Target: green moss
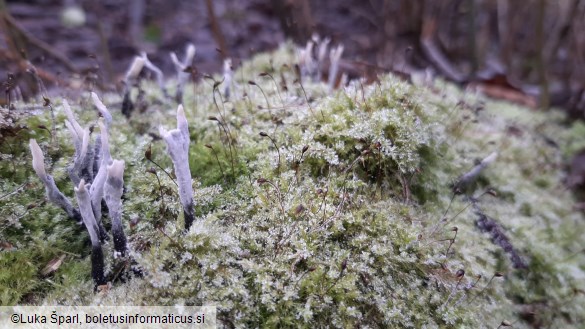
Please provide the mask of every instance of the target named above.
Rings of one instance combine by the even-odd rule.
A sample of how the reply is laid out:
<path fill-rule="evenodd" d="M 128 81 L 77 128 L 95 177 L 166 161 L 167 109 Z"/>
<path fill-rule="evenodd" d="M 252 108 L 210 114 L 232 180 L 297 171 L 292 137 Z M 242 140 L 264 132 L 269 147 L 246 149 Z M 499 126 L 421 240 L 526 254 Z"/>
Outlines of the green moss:
<path fill-rule="evenodd" d="M 566 130 L 562 132 L 564 141 L 565 142 L 560 145 L 563 150 L 564 155 L 568 158 L 570 158 L 575 155 L 579 152 L 585 149 L 585 142 L 583 136 L 585 136 L 585 123 L 581 121 L 576 121 L 571 124 Z"/>
<path fill-rule="evenodd" d="M 17 246 L 16 251 L 1 251 L 0 260 L 7 270 L 1 273 L 2 304 L 25 303 L 172 305 L 179 303 L 217 305 L 224 326 L 253 327 L 400 327 L 423 328 L 453 327 L 494 328 L 505 319 L 519 328 L 530 328 L 532 320 L 547 326 L 569 328 L 583 322 L 584 296 L 572 292 L 584 290 L 585 264 L 581 255 L 585 226 L 582 214 L 573 210 L 571 193 L 562 187 L 562 160 L 578 146 L 579 123 L 566 130 L 564 117 L 556 112 L 540 113 L 466 93 L 439 80 L 430 88 L 410 85 L 388 74 L 378 84 L 364 85 L 357 81 L 329 95 L 326 85 L 304 78 L 302 90 L 290 68 L 295 66 L 291 45 L 286 45 L 273 54 L 260 54 L 236 71 L 230 99 L 222 101 L 209 81 L 186 87 L 184 105 L 191 136 L 190 159 L 197 219 L 188 234 L 181 229 L 182 211 L 164 143 L 158 139 L 158 126 L 173 127 L 176 104 L 165 98 L 151 81 L 141 82 L 146 109 L 127 120 L 113 107 L 121 101 L 117 95 L 102 95 L 114 116 L 111 139 L 113 157 L 126 160 L 124 218 L 134 264 L 144 274 L 123 282 L 116 281 L 107 293 L 92 293 L 86 233 L 67 220 L 60 210 L 45 202 L 43 188 L 30 167 L 27 138 L 36 138 L 47 155 L 47 167 L 67 196 L 73 195 L 65 170 L 73 153 L 61 115 L 57 115 L 56 146 L 45 130 L 31 129 L 0 147 L 0 152 L 12 161 L 0 161 L 0 196 L 9 193 L 28 180 L 27 187 L 0 199 L 0 239 Z M 477 211 L 482 211 L 496 222 L 516 252 L 529 264 L 528 269 L 514 269 L 509 252 L 492 241 L 492 236 L 476 227 Z M 464 195 L 453 195 L 451 186 L 479 160 L 497 150 L 499 158 L 482 172 Z M 96 122 L 96 112 L 83 97 L 78 103 L 71 102 L 82 126 Z M 47 279 L 38 274 L 48 261 L 65 253 L 65 262 Z M 48 112 L 18 119 L 27 126 L 51 125 Z M 271 79 L 257 75 L 267 71 L 286 82 L 288 90 L 277 89 Z M 258 87 L 247 84 L 252 79 L 261 87 L 273 108 L 265 110 L 266 100 Z M 162 169 L 144 157 L 150 147 L 151 157 Z M 525 310 L 537 310 L 530 321 Z M 506 274 L 489 282 L 496 271 Z M 522 134 L 509 134 L 511 125 Z M 470 197 L 477 198 L 476 209 L 470 203 Z M 109 243 L 103 251 L 111 256 Z"/>
<path fill-rule="evenodd" d="M 28 294 L 33 293 L 39 284 L 37 277 L 37 270 L 29 254 L 24 251 L 14 251 L 10 252 L 2 252 L 0 255 L 0 265 L 4 270 L 0 272 L 0 286 L 2 287 L 0 291 L 0 303 L 3 305 L 13 305 L 21 301 Z"/>

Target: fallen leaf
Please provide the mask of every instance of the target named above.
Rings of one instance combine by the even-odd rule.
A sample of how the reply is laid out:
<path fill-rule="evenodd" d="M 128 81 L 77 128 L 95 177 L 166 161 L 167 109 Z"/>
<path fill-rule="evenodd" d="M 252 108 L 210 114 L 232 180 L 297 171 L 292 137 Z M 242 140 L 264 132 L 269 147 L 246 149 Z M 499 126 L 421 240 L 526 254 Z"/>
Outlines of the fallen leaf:
<path fill-rule="evenodd" d="M 1 243 L 0 241 L 0 250 L 13 250 L 14 248 L 14 246 L 10 243 L 6 241 L 2 241 Z"/>
<path fill-rule="evenodd" d="M 62 264 L 66 256 L 65 254 L 55 258 L 48 262 L 48 263 L 45 267 L 41 272 L 42 276 L 46 276 L 58 270 L 58 269 Z"/>

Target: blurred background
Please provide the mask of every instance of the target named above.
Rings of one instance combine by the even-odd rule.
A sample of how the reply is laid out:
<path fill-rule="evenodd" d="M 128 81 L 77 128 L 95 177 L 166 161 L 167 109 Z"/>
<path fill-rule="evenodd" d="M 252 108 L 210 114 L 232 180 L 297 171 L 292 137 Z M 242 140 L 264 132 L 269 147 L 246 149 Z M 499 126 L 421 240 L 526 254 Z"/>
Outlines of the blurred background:
<path fill-rule="evenodd" d="M 365 77 L 372 81 L 380 73 L 393 71 L 408 79 L 412 74 L 422 72 L 427 76 L 439 76 L 470 88 L 478 88 L 490 96 L 538 108 L 547 108 L 551 105 L 562 107 L 574 118 L 585 118 L 585 0 L 336 0 L 127 0 L 35 0 L 0 0 L 0 76 L 4 89 L 0 104 L 7 104 L 7 90 L 18 86 L 25 98 L 36 92 L 37 84 L 26 70 L 30 60 L 48 88 L 70 86 L 74 80 L 79 84 L 90 83 L 105 89 L 116 88 L 134 56 L 142 51 L 170 77 L 176 74 L 168 53 L 175 50 L 181 58 L 187 43 L 193 43 L 197 49 L 193 67 L 198 75 L 221 71 L 223 58 L 232 57 L 234 65 L 255 53 L 273 49 L 289 38 L 302 46 L 314 34 L 331 38 L 331 45 L 344 44 L 342 68 L 351 77 Z"/>
<path fill-rule="evenodd" d="M 537 110 L 557 106 L 568 113 L 568 123 L 585 118 L 585 0 L 219 0 L 100 0 L 0 0 L 0 81 L 4 90 L 0 94 L 0 105 L 9 104 L 14 95 L 25 99 L 46 92 L 61 95 L 94 88 L 120 92 L 124 75 L 134 57 L 143 51 L 170 78 L 177 74 L 168 54 L 174 50 L 182 59 L 187 43 L 193 43 L 198 50 L 189 72 L 195 81 L 205 74 L 220 72 L 224 58 L 231 58 L 234 68 L 255 53 L 272 50 L 289 39 L 302 47 L 316 35 L 331 39 L 330 47 L 343 44 L 345 50 L 340 64 L 342 72 L 353 78 L 363 77 L 370 83 L 381 73 L 393 72 L 405 79 L 442 77 L 463 87 L 481 91 L 490 97 L 525 105 Z M 585 149 L 568 162 L 573 187 L 580 186 L 585 192 Z M 29 72 L 33 67 L 42 84 Z"/>

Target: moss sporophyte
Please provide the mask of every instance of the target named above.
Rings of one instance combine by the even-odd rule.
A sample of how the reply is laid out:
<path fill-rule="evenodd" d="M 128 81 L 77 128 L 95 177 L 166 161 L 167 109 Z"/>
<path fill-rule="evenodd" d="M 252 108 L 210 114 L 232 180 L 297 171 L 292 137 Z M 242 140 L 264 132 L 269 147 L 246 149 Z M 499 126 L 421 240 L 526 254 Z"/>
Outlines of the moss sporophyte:
<path fill-rule="evenodd" d="M 579 124 L 567 125 L 561 112 L 536 112 L 464 91 L 440 80 L 412 84 L 388 73 L 371 85 L 359 80 L 347 81 L 335 66 L 344 48 L 317 39 L 300 50 L 288 43 L 272 54 L 260 54 L 234 68 L 228 60 L 221 76 L 210 76 L 193 85 L 186 75 L 197 61 L 194 48 L 187 47 L 183 61 L 174 56 L 177 80 L 166 80 L 145 54 L 138 57 L 126 74 L 124 94 L 79 92 L 78 98 L 50 97 L 51 108 L 12 100 L 12 108 L 0 108 L 0 243 L 0 304 L 92 305 L 216 305 L 220 327 L 303 327 L 493 328 L 511 325 L 515 328 L 578 328 L 585 320 L 585 260 L 582 253 L 585 219 L 572 205 L 575 199 L 563 185 L 563 164 L 583 138 Z M 141 78 L 144 67 L 154 73 L 156 81 Z M 509 134 L 512 125 L 523 134 Z M 484 111 L 472 110 L 481 103 Z"/>

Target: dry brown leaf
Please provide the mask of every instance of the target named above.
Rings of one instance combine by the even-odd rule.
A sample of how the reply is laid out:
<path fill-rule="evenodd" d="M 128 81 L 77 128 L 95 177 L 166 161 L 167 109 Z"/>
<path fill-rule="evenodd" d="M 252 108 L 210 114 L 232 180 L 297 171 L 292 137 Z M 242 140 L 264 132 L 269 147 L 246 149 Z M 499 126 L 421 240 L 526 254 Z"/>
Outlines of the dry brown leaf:
<path fill-rule="evenodd" d="M 41 272 L 42 276 L 46 276 L 58 270 L 58 269 L 62 264 L 66 256 L 67 255 L 63 254 L 60 256 L 55 258 L 48 262 L 49 263 L 45 266 Z"/>
<path fill-rule="evenodd" d="M 15 248 L 12 244 L 6 241 L 1 241 L 0 244 L 0 250 L 11 250 Z"/>

